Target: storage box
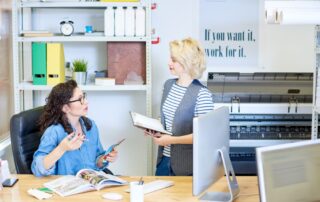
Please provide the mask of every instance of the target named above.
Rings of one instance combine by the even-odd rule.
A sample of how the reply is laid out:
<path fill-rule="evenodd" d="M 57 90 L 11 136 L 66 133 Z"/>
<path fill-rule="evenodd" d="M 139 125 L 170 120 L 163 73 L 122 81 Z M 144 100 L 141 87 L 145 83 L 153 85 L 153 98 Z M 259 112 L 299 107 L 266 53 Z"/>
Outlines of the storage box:
<path fill-rule="evenodd" d="M 141 76 L 144 84 L 146 80 L 146 46 L 145 42 L 107 42 L 107 55 L 108 61 L 107 59 L 108 76 L 116 79 L 116 84 L 124 84 L 124 81 L 129 73 L 130 72 L 135 72 L 139 76 Z"/>

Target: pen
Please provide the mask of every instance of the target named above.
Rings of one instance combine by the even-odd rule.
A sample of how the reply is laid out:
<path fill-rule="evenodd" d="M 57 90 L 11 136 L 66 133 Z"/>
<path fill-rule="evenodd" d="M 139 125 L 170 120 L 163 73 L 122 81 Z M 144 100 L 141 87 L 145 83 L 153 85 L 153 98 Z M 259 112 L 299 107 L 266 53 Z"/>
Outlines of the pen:
<path fill-rule="evenodd" d="M 143 177 L 141 177 L 138 183 L 138 185 L 143 185 L 144 183 L 143 179 L 142 181 Z"/>

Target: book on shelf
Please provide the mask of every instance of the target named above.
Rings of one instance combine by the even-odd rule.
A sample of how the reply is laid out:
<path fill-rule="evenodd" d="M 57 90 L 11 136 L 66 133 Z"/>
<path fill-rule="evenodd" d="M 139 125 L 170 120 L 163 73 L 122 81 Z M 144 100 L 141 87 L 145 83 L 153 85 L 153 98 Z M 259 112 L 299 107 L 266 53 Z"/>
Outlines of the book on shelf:
<path fill-rule="evenodd" d="M 168 134 L 172 135 L 173 134 L 165 130 L 162 124 L 159 120 L 145 116 L 141 114 L 134 112 L 130 112 L 131 117 L 133 122 L 133 125 L 139 128 L 145 129 L 149 129 L 155 131 L 166 134 Z"/>
<path fill-rule="evenodd" d="M 44 184 L 45 187 L 50 189 L 56 193 L 61 196 L 68 196 L 76 194 L 95 190 L 99 190 L 105 187 L 111 186 L 115 186 L 126 185 L 127 181 L 115 176 L 108 174 L 106 174 L 102 171 L 97 171 L 90 169 L 81 169 L 75 176 L 71 175 L 62 176 L 54 180 L 48 182 Z"/>
<path fill-rule="evenodd" d="M 115 85 L 115 78 L 106 78 L 99 77 L 95 78 L 95 85 L 106 86 L 110 86 Z"/>
<path fill-rule="evenodd" d="M 23 30 L 20 32 L 21 36 L 26 37 L 48 37 L 53 36 L 55 35 L 51 32 L 44 30 Z"/>

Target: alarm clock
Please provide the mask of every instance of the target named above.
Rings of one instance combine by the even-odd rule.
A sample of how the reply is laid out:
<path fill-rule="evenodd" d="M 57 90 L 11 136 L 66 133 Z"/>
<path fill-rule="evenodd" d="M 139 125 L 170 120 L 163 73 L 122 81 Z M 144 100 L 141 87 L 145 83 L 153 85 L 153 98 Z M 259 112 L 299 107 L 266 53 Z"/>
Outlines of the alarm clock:
<path fill-rule="evenodd" d="M 60 24 L 60 29 L 61 33 L 65 36 L 71 36 L 73 33 L 74 32 L 73 21 L 61 21 Z"/>

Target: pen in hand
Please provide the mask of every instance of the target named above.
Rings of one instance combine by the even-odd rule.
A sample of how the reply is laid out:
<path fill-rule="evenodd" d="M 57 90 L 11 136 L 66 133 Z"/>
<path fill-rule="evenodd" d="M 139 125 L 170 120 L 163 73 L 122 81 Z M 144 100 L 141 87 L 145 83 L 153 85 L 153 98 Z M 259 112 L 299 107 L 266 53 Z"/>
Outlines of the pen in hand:
<path fill-rule="evenodd" d="M 138 183 L 138 185 L 143 185 L 144 184 L 143 177 L 141 177 Z"/>

